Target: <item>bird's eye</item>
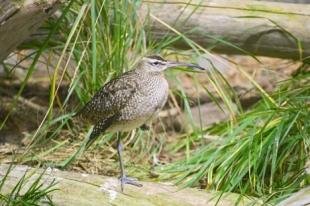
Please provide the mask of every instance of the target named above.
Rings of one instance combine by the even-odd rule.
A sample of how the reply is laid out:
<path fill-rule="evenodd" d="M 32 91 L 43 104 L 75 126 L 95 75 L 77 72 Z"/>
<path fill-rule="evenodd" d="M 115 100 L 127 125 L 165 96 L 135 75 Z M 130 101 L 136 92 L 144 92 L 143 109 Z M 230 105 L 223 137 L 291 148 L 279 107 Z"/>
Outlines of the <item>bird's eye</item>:
<path fill-rule="evenodd" d="M 160 64 L 157 60 L 156 62 L 151 63 L 154 65 L 159 65 Z"/>

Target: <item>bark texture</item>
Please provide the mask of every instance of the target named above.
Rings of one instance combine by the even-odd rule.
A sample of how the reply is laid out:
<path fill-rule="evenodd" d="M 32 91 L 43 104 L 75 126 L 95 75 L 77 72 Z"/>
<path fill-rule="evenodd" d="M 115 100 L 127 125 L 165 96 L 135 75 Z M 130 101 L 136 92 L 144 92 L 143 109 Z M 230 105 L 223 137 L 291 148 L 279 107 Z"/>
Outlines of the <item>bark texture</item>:
<path fill-rule="evenodd" d="M 310 4 L 300 4 L 260 1 L 212 0 L 205 1 L 195 0 L 191 0 L 189 4 L 187 0 L 169 0 L 167 1 L 147 1 L 142 4 L 141 11 L 142 18 L 147 18 L 150 13 L 150 29 L 151 33 L 155 39 L 159 40 L 167 35 L 172 36 L 177 36 L 174 32 L 162 23 L 163 22 L 167 24 L 204 47 L 209 48 L 217 52 L 229 54 L 245 54 L 244 50 L 256 55 L 286 58 L 291 59 L 301 59 L 310 56 L 310 17 Z M 183 48 L 188 46 L 183 38 L 179 38 L 175 45 Z"/>
<path fill-rule="evenodd" d="M 6 58 L 12 51 L 30 35 L 35 32 L 44 21 L 57 9 L 60 4 L 60 0 L 29 0 L 21 1 L 1 0 L 0 3 L 0 62 Z"/>

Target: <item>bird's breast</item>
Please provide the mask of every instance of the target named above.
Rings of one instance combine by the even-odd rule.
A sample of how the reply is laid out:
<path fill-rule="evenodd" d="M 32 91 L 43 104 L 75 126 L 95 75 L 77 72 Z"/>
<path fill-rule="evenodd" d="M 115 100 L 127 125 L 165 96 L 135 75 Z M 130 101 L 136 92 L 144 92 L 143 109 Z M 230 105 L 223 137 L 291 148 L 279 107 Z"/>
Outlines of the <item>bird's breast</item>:
<path fill-rule="evenodd" d="M 151 78 L 142 80 L 138 90 L 128 103 L 126 107 L 122 111 L 122 119 L 127 120 L 134 120 L 136 119 L 140 121 L 146 121 L 155 116 L 158 112 L 164 105 L 167 99 L 169 90 L 169 86 L 167 80 L 162 77 L 155 77 Z"/>
<path fill-rule="evenodd" d="M 167 80 L 162 77 L 154 77 L 150 78 L 140 79 L 137 90 L 134 95 L 127 103 L 125 107 L 120 111 L 120 115 L 118 119 L 108 130 L 111 131 L 129 131 L 139 127 L 143 124 L 152 120 L 156 116 L 167 100 L 169 90 L 169 86 Z"/>
<path fill-rule="evenodd" d="M 164 78 L 159 78 L 155 81 L 150 83 L 149 87 L 147 89 L 146 87 L 144 92 L 145 92 L 143 96 L 145 96 L 144 101 L 140 102 L 145 105 L 145 112 L 154 112 L 157 110 L 161 109 L 164 105 L 167 99 L 169 91 L 169 88 L 167 80 Z"/>

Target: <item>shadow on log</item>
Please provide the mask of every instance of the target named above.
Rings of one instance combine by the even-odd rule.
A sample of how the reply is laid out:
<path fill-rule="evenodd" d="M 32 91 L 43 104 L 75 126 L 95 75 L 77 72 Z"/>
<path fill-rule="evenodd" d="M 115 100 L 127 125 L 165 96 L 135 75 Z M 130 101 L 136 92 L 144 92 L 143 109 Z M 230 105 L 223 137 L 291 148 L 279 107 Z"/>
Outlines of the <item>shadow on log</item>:
<path fill-rule="evenodd" d="M 143 182 L 143 188 L 138 188 L 130 185 L 126 185 L 124 193 L 120 193 L 119 183 L 116 178 L 70 172 L 61 171 L 54 169 L 47 169 L 41 180 L 45 186 L 55 180 L 57 183 L 55 187 L 59 190 L 53 191 L 50 196 L 56 205 L 64 205 L 69 206 L 77 205 L 81 206 L 86 205 L 98 206 L 107 205 L 127 205 L 134 206 L 138 205 L 145 206 L 159 206 L 163 205 L 176 206 L 214 206 L 218 199 L 219 194 L 199 190 L 190 188 L 184 189 L 180 189 L 170 184 Z M 30 186 L 32 181 L 33 183 L 43 171 L 42 169 L 35 169 L 25 166 L 17 165 L 10 172 L 7 179 L 4 184 L 1 193 L 4 194 L 8 193 L 17 183 L 20 178 L 28 171 L 28 174 L 33 174 L 29 179 L 25 187 Z M 235 201 L 240 197 L 238 194 L 228 193 L 223 195 L 218 204 L 220 206 L 227 206 L 234 205 Z M 240 205 L 259 205 L 254 198 L 242 198 Z M 0 179 L 2 179 L 9 167 L 9 165 L 0 165 Z"/>

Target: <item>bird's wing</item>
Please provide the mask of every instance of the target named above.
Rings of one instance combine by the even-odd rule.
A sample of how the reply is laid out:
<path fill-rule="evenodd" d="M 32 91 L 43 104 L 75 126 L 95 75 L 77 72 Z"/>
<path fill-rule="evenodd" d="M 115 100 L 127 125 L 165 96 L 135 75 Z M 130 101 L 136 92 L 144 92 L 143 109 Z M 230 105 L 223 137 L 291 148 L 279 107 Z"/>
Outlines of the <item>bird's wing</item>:
<path fill-rule="evenodd" d="M 83 117 L 81 118 L 87 120 L 92 123 L 96 123 L 101 120 L 113 116 L 119 112 L 133 96 L 137 91 L 138 87 L 137 83 L 134 78 L 131 77 L 130 73 L 124 75 L 119 78 L 112 80 L 102 87 L 86 105 L 80 111 L 77 115 Z"/>

